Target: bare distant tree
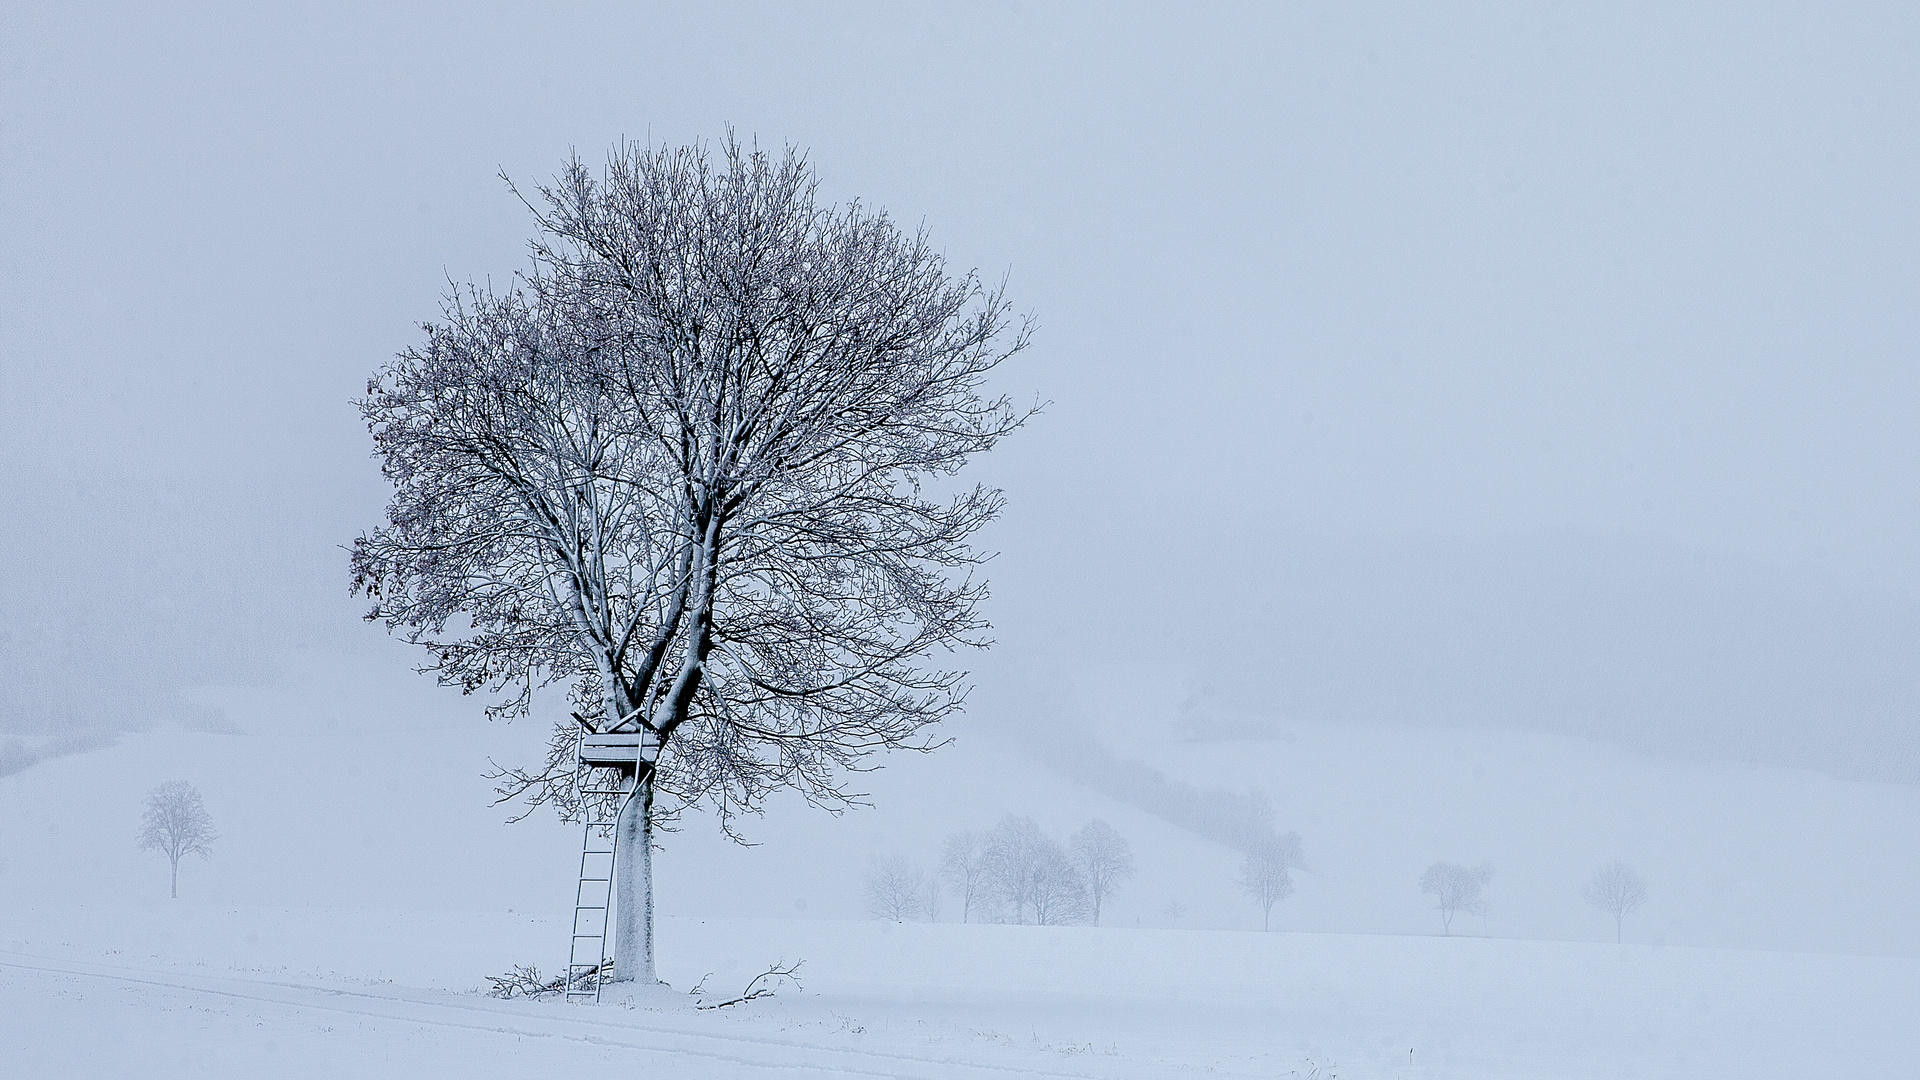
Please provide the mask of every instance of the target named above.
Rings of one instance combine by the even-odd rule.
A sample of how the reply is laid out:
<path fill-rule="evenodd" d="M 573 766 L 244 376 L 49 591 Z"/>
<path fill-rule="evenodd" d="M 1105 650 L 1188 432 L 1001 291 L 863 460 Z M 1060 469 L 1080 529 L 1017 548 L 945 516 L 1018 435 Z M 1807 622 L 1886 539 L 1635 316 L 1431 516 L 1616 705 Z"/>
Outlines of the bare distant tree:
<path fill-rule="evenodd" d="M 1034 851 L 1043 838 L 1038 825 L 1032 818 L 1009 815 L 986 834 L 981 854 L 983 883 L 985 890 L 1003 911 L 998 917 L 1024 923 L 1026 910 L 1032 899 L 1032 865 L 1035 859 Z"/>
<path fill-rule="evenodd" d="M 1245 856 L 1238 885 L 1263 908 L 1263 932 L 1270 929 L 1270 913 L 1275 905 L 1293 894 L 1294 889 L 1289 870 L 1302 864 L 1300 840 L 1296 832 L 1280 836 L 1271 836 L 1256 840 Z"/>
<path fill-rule="evenodd" d="M 1094 924 L 1099 925 L 1103 900 L 1112 894 L 1119 884 L 1134 875 L 1134 865 L 1130 845 L 1104 820 L 1095 819 L 1082 828 L 1069 842 L 1069 851 L 1083 878 L 1091 901 L 1091 917 Z"/>
<path fill-rule="evenodd" d="M 935 502 L 923 482 L 948 478 L 1032 415 L 982 393 L 989 373 L 1028 343 L 1003 297 L 970 274 L 954 277 L 925 235 L 903 235 L 882 212 L 819 204 L 813 167 L 794 150 L 775 158 L 726 139 L 720 150 L 620 147 L 599 177 L 576 159 L 535 196 L 533 267 L 503 294 L 471 286 L 448 297 L 439 322 L 376 376 L 360 404 L 394 493 L 384 524 L 353 545 L 353 588 L 375 601 L 369 616 L 428 650 L 442 683 L 497 694 L 490 715 L 524 715 L 536 688 L 566 684 L 578 718 L 558 724 L 543 767 L 500 770 L 501 796 L 583 812 L 572 752 L 583 728 L 642 734 L 641 763 L 618 807 L 614 982 L 653 982 L 651 857 L 654 819 L 704 800 L 726 824 L 783 785 L 832 810 L 850 801 L 843 776 L 877 749 L 936 747 L 931 725 L 962 707 L 962 672 L 929 668 L 927 658 L 956 646 L 985 646 L 973 535 L 1001 510 L 1000 493 L 976 486 Z"/>
<path fill-rule="evenodd" d="M 211 843 L 218 838 L 211 818 L 204 807 L 201 795 L 192 784 L 182 781 L 170 781 L 152 789 L 146 797 L 138 846 L 140 850 L 158 850 L 170 859 L 170 898 L 177 899 L 178 866 L 182 857 L 191 853 L 208 858 Z"/>
<path fill-rule="evenodd" d="M 1648 896 L 1647 881 L 1626 863 L 1617 860 L 1601 867 L 1583 889 L 1583 897 L 1588 904 L 1613 916 L 1616 922 L 1616 942 L 1621 941 L 1624 916 L 1635 912 L 1646 903 Z"/>
<path fill-rule="evenodd" d="M 1187 907 L 1181 902 L 1174 900 L 1167 903 L 1160 909 L 1160 913 L 1169 920 L 1169 928 L 1177 928 L 1177 922 L 1187 914 Z"/>
<path fill-rule="evenodd" d="M 1005 905 L 1014 922 L 1026 922 L 1029 911 L 1037 925 L 1056 925 L 1079 921 L 1087 916 L 1086 884 L 1060 844 L 1043 833 L 1033 818 L 1008 816 L 988 834 L 983 851 L 984 882 L 991 893 Z"/>
<path fill-rule="evenodd" d="M 1066 925 L 1086 921 L 1090 916 L 1089 890 L 1082 871 L 1058 842 L 1044 835 L 1034 853 L 1035 858 L 1032 870 L 1032 900 L 1036 925 Z"/>
<path fill-rule="evenodd" d="M 1483 891 L 1493 874 L 1493 868 L 1489 863 L 1473 868 L 1446 862 L 1436 862 L 1423 873 L 1420 884 L 1422 892 L 1436 896 L 1436 905 L 1443 919 L 1443 932 L 1449 936 L 1452 917 L 1459 912 L 1484 913 L 1486 908 Z"/>
<path fill-rule="evenodd" d="M 878 919 L 900 922 L 919 918 L 925 910 L 926 896 L 926 876 L 920 867 L 912 864 L 902 856 L 895 854 L 875 861 L 870 868 L 866 882 L 867 909 L 869 914 Z"/>
<path fill-rule="evenodd" d="M 943 907 L 943 892 L 938 874 L 926 874 L 923 892 L 923 916 L 930 922 L 940 921 Z"/>
<path fill-rule="evenodd" d="M 948 836 L 943 847 L 940 874 L 963 901 L 963 923 L 970 921 L 971 908 L 984 887 L 986 875 L 984 838 L 970 830 Z"/>

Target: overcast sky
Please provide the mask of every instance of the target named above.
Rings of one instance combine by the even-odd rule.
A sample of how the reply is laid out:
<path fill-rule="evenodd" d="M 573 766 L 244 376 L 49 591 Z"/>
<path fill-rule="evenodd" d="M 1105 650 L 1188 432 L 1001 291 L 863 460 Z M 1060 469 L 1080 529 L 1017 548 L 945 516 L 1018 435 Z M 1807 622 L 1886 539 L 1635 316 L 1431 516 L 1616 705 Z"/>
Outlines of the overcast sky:
<path fill-rule="evenodd" d="M 10 663 L 46 672 L 100 671 L 126 709 L 166 686 L 267 672 L 288 645 L 367 650 L 367 663 L 407 662 L 355 621 L 341 545 L 378 522 L 385 492 L 351 400 L 456 279 L 503 278 L 523 265 L 530 220 L 497 175 L 538 182 L 574 150 L 593 160 L 619 139 L 680 143 L 725 132 L 808 149 L 834 199 L 860 198 L 927 229 L 956 265 L 1000 277 L 1041 329 L 1004 389 L 1052 405 L 977 471 L 1012 499 L 992 534 L 999 650 L 978 669 L 981 710 L 1068 713 L 1087 723 L 1170 724 L 1201 738 L 1313 722 L 1453 723 L 1572 730 L 1680 753 L 1802 762 L 1846 773 L 1913 780 L 1920 693 L 1920 424 L 1920 215 L 1913 195 L 1920 135 L 1920 14 L 1908 5 L 1701 5 L 1185 7 L 611 5 L 601 11 L 459 5 L 418 15 L 338 3 L 301 16 L 276 9 L 9 4 L 0 15 L 0 602 Z M 0 723 L 32 734 L 46 724 L 17 710 Z"/>

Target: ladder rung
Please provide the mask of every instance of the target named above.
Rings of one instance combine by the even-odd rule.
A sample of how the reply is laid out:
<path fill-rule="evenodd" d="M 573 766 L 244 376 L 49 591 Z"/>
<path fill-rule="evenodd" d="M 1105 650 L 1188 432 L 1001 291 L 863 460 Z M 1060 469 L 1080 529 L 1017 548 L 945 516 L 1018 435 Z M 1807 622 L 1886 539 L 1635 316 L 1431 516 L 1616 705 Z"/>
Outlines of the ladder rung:
<path fill-rule="evenodd" d="M 594 882 L 603 882 L 610 881 L 610 878 L 598 877 L 583 877 L 579 880 L 583 883 Z"/>

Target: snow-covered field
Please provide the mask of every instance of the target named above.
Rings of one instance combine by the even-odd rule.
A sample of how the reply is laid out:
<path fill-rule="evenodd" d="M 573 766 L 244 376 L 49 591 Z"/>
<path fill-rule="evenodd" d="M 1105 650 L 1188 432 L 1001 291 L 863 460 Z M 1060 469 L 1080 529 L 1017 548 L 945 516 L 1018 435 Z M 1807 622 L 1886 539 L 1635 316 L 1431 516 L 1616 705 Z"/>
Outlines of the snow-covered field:
<path fill-rule="evenodd" d="M 1915 960 L 1491 939 L 866 923 L 817 920 L 665 920 L 662 973 L 677 987 L 736 988 L 774 959 L 805 959 L 803 986 L 735 1009 L 702 1013 L 678 992 L 624 1006 L 493 1000 L 476 992 L 499 955 L 547 952 L 561 925 L 529 917 L 305 909 L 230 909 L 186 905 L 10 913 L 0 964 L 7 1076 L 516 1076 L 613 1065 L 665 1076 L 1245 1076 L 1447 1077 L 1911 1077 L 1915 1018 L 1920 1015 L 1920 963 Z"/>
<path fill-rule="evenodd" d="M 510 827 L 487 802 L 486 761 L 537 753 L 541 725 L 485 725 L 466 703 L 419 680 L 320 666 L 276 686 L 211 693 L 236 732 L 156 731 L 0 778 L 0 1076 L 521 1076 L 608 1065 L 668 1076 L 1829 1077 L 1920 1076 L 1920 983 L 1911 838 L 1920 832 L 1920 792 L 1796 772 L 1657 763 L 1571 740 L 1493 733 L 1310 728 L 1268 743 L 1171 747 L 1157 763 L 1183 782 L 1269 792 L 1282 827 L 1301 830 L 1311 866 L 1267 935 L 1231 885 L 1235 855 L 1136 806 L 1064 780 L 986 715 L 957 726 L 960 741 L 936 756 L 899 759 L 868 779 L 875 807 L 837 818 L 786 803 L 746 825 L 758 848 L 732 847 L 699 817 L 666 837 L 659 866 L 662 972 L 675 991 L 626 1006 L 492 1000 L 484 979 L 526 962 L 553 969 L 561 958 L 578 833 L 542 815 Z M 884 924 L 860 918 L 860 877 L 869 857 L 898 851 L 928 864 L 945 832 L 989 826 L 1005 813 L 1031 814 L 1057 835 L 1102 816 L 1132 840 L 1140 867 L 1098 929 L 960 925 L 952 898 L 938 923 Z M 165 900 L 165 861 L 133 849 L 142 794 L 171 778 L 197 783 L 221 833 L 212 858 L 182 864 L 180 901 Z M 1413 880 L 1436 857 L 1496 863 L 1491 913 L 1447 939 Z M 1648 871 L 1655 898 L 1615 946 L 1607 922 L 1577 902 L 1581 874 L 1616 856 Z M 695 1011 L 686 990 L 735 991 L 775 961 L 801 960 L 801 986 L 722 1012 Z M 1169 899 L 1189 905 L 1177 930 L 1159 913 Z"/>

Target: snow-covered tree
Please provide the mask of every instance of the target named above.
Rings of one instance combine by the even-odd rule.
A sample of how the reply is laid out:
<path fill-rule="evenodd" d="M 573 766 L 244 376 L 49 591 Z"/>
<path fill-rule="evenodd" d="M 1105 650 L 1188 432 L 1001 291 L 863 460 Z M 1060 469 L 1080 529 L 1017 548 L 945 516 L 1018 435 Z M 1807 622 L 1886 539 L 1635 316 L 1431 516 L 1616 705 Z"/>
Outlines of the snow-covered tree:
<path fill-rule="evenodd" d="M 1275 905 L 1293 894 L 1294 887 L 1289 870 L 1302 865 L 1300 840 L 1297 832 L 1283 835 L 1271 835 L 1255 841 L 1246 854 L 1237 885 L 1261 906 L 1263 914 L 1263 932 L 1270 929 L 1271 910 Z"/>
<path fill-rule="evenodd" d="M 458 289 L 423 338 L 375 376 L 361 405 L 394 493 L 385 524 L 355 542 L 353 587 L 374 601 L 370 616 L 427 650 L 443 683 L 495 693 L 491 715 L 523 715 L 539 687 L 566 685 L 577 717 L 557 724 L 544 766 L 501 771 L 501 794 L 577 816 L 584 810 L 572 752 L 584 729 L 642 733 L 641 762 L 617 808 L 613 981 L 653 982 L 651 836 L 655 819 L 704 800 L 728 823 L 783 785 L 832 810 L 848 802 L 844 771 L 878 749 L 935 747 L 930 726 L 962 707 L 962 673 L 929 666 L 934 653 L 984 644 L 974 535 L 1003 505 L 998 491 L 974 486 L 937 500 L 928 492 L 1031 415 L 982 392 L 988 373 L 1027 344 L 1002 295 L 949 270 L 924 235 L 903 235 L 882 212 L 819 204 L 812 166 L 794 150 L 773 158 L 727 138 L 717 157 L 704 148 L 619 148 L 599 176 L 576 159 L 529 200 L 538 208 L 532 267 L 510 290 Z"/>
<path fill-rule="evenodd" d="M 1624 862 L 1614 861 L 1601 867 L 1583 889 L 1583 897 L 1588 904 L 1613 916 L 1616 923 L 1616 943 L 1622 939 L 1623 921 L 1626 916 L 1635 912 L 1646 903 L 1649 895 L 1645 878 Z"/>
<path fill-rule="evenodd" d="M 1103 820 L 1096 819 L 1090 822 L 1069 840 L 1069 853 L 1084 879 L 1087 893 L 1091 901 L 1091 921 L 1099 925 L 1103 901 L 1135 872 L 1130 844 Z"/>
<path fill-rule="evenodd" d="M 970 830 L 949 835 L 944 842 L 939 874 L 963 901 L 962 923 L 970 921 L 970 914 L 976 900 L 980 898 L 985 883 L 984 838 Z"/>
<path fill-rule="evenodd" d="M 191 854 L 209 858 L 211 843 L 218 838 L 210 815 L 204 808 L 202 796 L 193 785 L 184 781 L 171 781 L 153 788 L 146 797 L 138 846 L 140 850 L 156 850 L 167 856 L 170 864 L 170 898 L 177 899 L 178 866 L 182 857 Z"/>
<path fill-rule="evenodd" d="M 923 870 L 900 855 L 893 854 L 873 862 L 866 877 L 867 912 L 876 919 L 901 922 L 919 918 L 926 912 L 927 897 L 926 890 L 927 879 Z"/>
<path fill-rule="evenodd" d="M 1458 912 L 1484 913 L 1486 909 L 1483 891 L 1493 874 L 1493 868 L 1489 863 L 1473 868 L 1446 862 L 1436 862 L 1425 871 L 1420 882 L 1421 892 L 1435 896 L 1437 908 L 1443 918 L 1443 933 L 1450 935 L 1451 920 Z"/>

